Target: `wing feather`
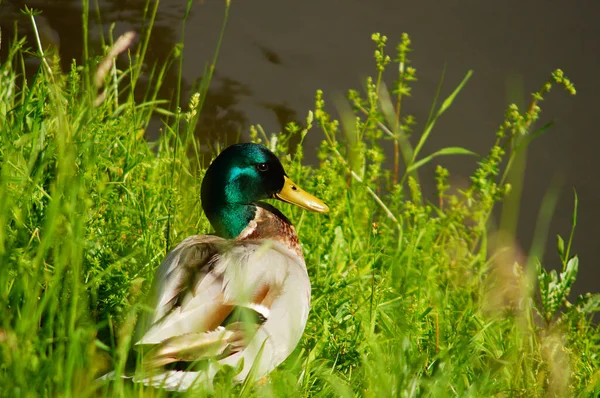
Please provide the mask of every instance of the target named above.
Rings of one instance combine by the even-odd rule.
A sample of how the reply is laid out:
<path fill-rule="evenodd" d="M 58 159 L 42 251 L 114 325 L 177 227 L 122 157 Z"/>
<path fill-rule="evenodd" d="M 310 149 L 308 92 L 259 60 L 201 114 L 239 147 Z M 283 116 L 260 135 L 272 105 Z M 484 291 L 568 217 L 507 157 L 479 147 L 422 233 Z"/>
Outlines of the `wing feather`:
<path fill-rule="evenodd" d="M 219 237 L 210 235 L 188 237 L 169 253 L 158 269 L 153 285 L 151 296 L 153 313 L 145 315 L 139 326 L 138 333 L 139 338 L 137 344 L 156 344 L 165 339 L 185 332 L 177 332 L 177 322 L 182 320 L 177 316 L 189 302 L 194 299 L 199 286 L 203 294 L 203 304 L 195 311 L 204 316 L 194 320 L 193 327 L 198 331 L 206 331 L 219 325 L 219 318 L 225 318 L 231 309 L 221 308 L 216 304 L 223 301 L 219 299 L 220 293 L 218 277 L 210 272 L 215 262 L 217 262 L 221 251 L 225 250 L 227 241 Z"/>
<path fill-rule="evenodd" d="M 297 261 L 284 249 L 270 242 L 255 240 L 230 242 L 215 236 L 195 236 L 186 239 L 175 248 L 160 265 L 156 282 L 156 311 L 151 323 L 137 345 L 153 345 L 143 362 L 149 367 L 160 367 L 177 362 L 209 358 L 234 363 L 241 354 L 249 360 L 255 357 L 266 338 L 274 344 L 273 360 L 281 361 L 295 345 L 303 330 L 310 300 L 310 286 L 303 261 Z M 289 322 L 288 316 L 298 317 L 298 324 Z M 283 339 L 277 338 L 273 333 L 276 329 Z M 276 348 L 276 340 L 281 340 L 282 347 Z M 286 330 L 289 326 L 295 331 L 290 335 Z M 295 305 L 290 299 L 299 300 Z"/>

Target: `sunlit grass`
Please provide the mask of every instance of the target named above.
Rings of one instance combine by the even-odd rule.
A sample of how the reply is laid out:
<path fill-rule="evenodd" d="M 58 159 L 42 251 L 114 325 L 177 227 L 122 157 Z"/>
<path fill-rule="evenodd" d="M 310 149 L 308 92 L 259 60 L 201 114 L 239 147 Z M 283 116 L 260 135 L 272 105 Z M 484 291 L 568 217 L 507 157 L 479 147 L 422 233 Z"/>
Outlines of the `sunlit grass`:
<path fill-rule="evenodd" d="M 574 93 L 573 85 L 557 70 L 524 110 L 511 105 L 495 133 L 497 140 L 488 153 L 477 157 L 467 148 L 441 148 L 430 155 L 421 152 L 439 117 L 448 111 L 472 72 L 432 109 L 430 119 L 418 131 L 413 117 L 402 112 L 417 71 L 409 65 L 410 38 L 404 34 L 395 55 L 386 56 L 386 37 L 375 34 L 375 76 L 367 81 L 365 94 L 352 90 L 341 123 L 326 111 L 324 93 L 317 92 L 315 108 L 302 126 L 289 125 L 286 131 L 269 138 L 259 126 L 251 130 L 251 139 L 269 146 L 279 155 L 292 179 L 327 202 L 332 210 L 327 216 L 308 213 L 280 202 L 275 203 L 297 226 L 313 286 L 311 315 L 302 341 L 291 357 L 262 384 L 232 385 L 226 372 L 216 384 L 214 394 L 242 396 L 593 396 L 600 393 L 598 328 L 590 319 L 600 308 L 600 295 L 589 295 L 567 302 L 579 266 L 572 231 L 551 231 L 569 237 L 557 243 L 563 273 L 546 272 L 535 257 L 522 253 L 512 239 L 487 228 L 493 210 L 511 191 L 505 183 L 512 161 L 548 127 L 535 128 L 540 102 L 553 84 Z M 22 66 L 30 53 L 24 41 L 16 42 L 0 67 L 0 368 L 0 396 L 161 396 L 164 392 L 135 386 L 119 379 L 104 385 L 95 379 L 109 369 L 124 370 L 136 320 L 155 270 L 167 251 L 188 235 L 211 232 L 199 201 L 204 162 L 194 134 L 216 58 L 208 68 L 201 87 L 184 108 L 156 97 L 166 66 L 151 68 L 145 100 L 135 103 L 135 91 L 149 37 L 149 31 L 129 53 L 131 65 L 120 72 L 113 63 L 97 85 L 93 84 L 101 57 L 92 57 L 93 48 L 86 44 L 88 57 L 68 71 L 59 71 L 48 55 L 33 79 L 26 80 Z M 420 167 L 446 155 L 462 155 L 476 167 L 468 187 L 458 190 L 448 184 L 449 171 L 438 166 L 435 177 L 419 175 Z M 308 134 L 323 136 L 316 167 L 305 165 L 303 139 Z M 148 143 L 144 134 L 151 117 L 159 115 L 165 120 L 160 139 Z M 423 197 L 418 181 L 434 177 L 438 189 L 435 204 Z M 394 148 L 393 170 L 385 170 L 382 146 L 391 141 Z M 383 83 L 383 71 L 390 63 L 400 71 L 396 82 Z M 540 212 L 540 232 L 552 213 L 551 195 Z M 156 10 L 149 7 L 149 27 Z M 171 61 L 181 62 L 176 50 Z"/>

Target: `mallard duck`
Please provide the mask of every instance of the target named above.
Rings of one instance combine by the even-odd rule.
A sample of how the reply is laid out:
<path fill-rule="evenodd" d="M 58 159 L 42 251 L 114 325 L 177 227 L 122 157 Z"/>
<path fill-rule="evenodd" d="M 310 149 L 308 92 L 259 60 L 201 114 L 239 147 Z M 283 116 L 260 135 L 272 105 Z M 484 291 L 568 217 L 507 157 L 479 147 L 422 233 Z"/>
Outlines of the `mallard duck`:
<path fill-rule="evenodd" d="M 235 381 L 243 381 L 249 376 L 256 380 L 262 378 L 284 361 L 296 347 L 304 331 L 310 307 L 311 286 L 298 236 L 290 221 L 274 206 L 260 201 L 266 199 L 277 199 L 314 212 L 325 213 L 330 209 L 324 202 L 299 188 L 286 174 L 278 158 L 262 145 L 245 143 L 230 146 L 221 152 L 208 168 L 201 187 L 202 207 L 216 234 L 189 236 L 169 253 L 158 269 L 154 282 L 153 313 L 141 332 L 135 348 L 143 348 L 142 372 L 133 377 L 134 381 L 165 389 L 183 391 L 203 382 L 210 386 L 215 375 L 225 364 L 241 370 L 235 377 Z M 200 370 L 193 367 L 203 361 L 205 366 Z"/>

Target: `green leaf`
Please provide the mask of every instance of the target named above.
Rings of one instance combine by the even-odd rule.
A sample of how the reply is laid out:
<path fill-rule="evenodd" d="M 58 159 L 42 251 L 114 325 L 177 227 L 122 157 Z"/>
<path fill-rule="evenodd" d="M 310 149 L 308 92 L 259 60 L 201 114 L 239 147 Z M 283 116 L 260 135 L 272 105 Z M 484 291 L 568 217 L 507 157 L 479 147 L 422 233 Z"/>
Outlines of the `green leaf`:
<path fill-rule="evenodd" d="M 543 126 L 519 141 L 518 145 L 515 147 L 514 152 L 515 154 L 522 150 L 527 148 L 534 140 L 543 134 L 551 128 L 554 122 L 549 122 Z"/>
<path fill-rule="evenodd" d="M 245 379 L 243 383 L 240 391 L 238 397 L 243 398 L 249 396 L 252 390 L 252 388 L 255 384 L 256 377 L 255 376 L 258 371 L 260 365 L 263 352 L 267 340 L 264 340 L 252 364 L 248 374 Z"/>
<path fill-rule="evenodd" d="M 13 142 L 13 144 L 16 148 L 20 148 L 31 142 L 35 137 L 34 133 L 26 133 L 22 135 L 19 138 Z"/>
<path fill-rule="evenodd" d="M 572 219 L 572 223 L 571 230 L 568 241 L 566 251 L 565 258 L 569 258 L 572 243 L 575 230 L 577 224 L 578 204 L 578 196 L 576 191 L 574 191 L 574 203 Z"/>
<path fill-rule="evenodd" d="M 563 259 L 564 257 L 564 252 L 565 246 L 564 241 L 560 235 L 557 235 L 557 248 L 560 258 Z"/>
<path fill-rule="evenodd" d="M 600 294 L 595 294 L 587 293 L 586 295 L 580 296 L 577 300 L 577 309 L 583 313 L 592 314 L 600 311 Z"/>
<path fill-rule="evenodd" d="M 564 296 L 567 296 L 573 283 L 574 283 L 577 277 L 579 262 L 577 256 L 573 256 L 568 262 L 566 268 L 564 272 L 560 274 L 561 282 L 561 289 Z"/>
<path fill-rule="evenodd" d="M 571 287 L 576 279 L 578 271 L 578 257 L 575 256 L 568 261 L 564 271 L 559 274 L 554 269 L 547 273 L 538 261 L 537 265 L 537 269 L 540 292 L 540 296 L 542 304 L 542 311 L 547 322 L 552 320 L 567 298 L 570 292 Z"/>
<path fill-rule="evenodd" d="M 463 155 L 480 156 L 476 153 L 461 147 L 446 147 L 431 154 L 421 159 L 413 164 L 407 169 L 407 173 L 408 173 L 417 169 L 431 161 L 433 158 L 444 155 Z"/>
<path fill-rule="evenodd" d="M 437 120 L 451 105 L 459 93 L 464 87 L 467 82 L 470 78 L 473 72 L 472 70 L 469 70 L 466 75 L 461 82 L 457 87 L 444 101 L 435 116 L 431 121 L 426 127 L 414 151 L 413 156 L 413 163 L 419 153 L 431 132 Z"/>

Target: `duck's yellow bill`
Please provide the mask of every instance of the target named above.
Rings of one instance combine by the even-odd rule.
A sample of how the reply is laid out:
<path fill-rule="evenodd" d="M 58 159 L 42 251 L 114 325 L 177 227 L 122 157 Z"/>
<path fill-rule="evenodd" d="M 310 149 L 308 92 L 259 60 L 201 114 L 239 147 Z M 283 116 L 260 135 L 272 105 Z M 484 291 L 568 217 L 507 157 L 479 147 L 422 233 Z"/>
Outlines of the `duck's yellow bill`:
<path fill-rule="evenodd" d="M 325 213 L 329 211 L 329 207 L 321 200 L 298 187 L 291 179 L 284 175 L 284 185 L 280 192 L 275 194 L 274 197 L 282 201 L 296 205 L 304 209 L 321 213 Z"/>

